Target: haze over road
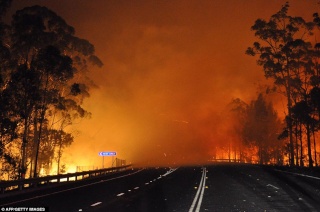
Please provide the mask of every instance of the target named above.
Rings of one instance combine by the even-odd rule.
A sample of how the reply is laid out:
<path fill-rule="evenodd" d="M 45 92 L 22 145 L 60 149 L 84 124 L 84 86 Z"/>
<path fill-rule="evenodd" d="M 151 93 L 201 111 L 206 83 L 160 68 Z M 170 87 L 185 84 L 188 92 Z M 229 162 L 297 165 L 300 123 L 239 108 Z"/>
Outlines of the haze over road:
<path fill-rule="evenodd" d="M 42 190 L 32 193 L 26 193 L 19 196 L 0 197 L 0 206 L 48 206 L 50 211 L 158 211 L 276 211 L 320 211 L 319 193 L 320 187 L 320 178 L 293 173 L 271 167 L 251 165 L 225 164 L 216 164 L 203 167 L 155 168 L 129 170 L 119 174 L 82 182 L 76 182 L 68 185 Z"/>

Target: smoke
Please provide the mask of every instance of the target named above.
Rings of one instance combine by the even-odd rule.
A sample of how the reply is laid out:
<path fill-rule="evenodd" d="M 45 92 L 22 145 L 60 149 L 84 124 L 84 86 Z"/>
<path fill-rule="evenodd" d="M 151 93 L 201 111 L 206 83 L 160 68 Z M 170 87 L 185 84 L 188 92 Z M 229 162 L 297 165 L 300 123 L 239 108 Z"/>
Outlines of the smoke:
<path fill-rule="evenodd" d="M 28 5 L 37 4 L 45 5 L 57 12 L 71 25 L 75 27 L 77 36 L 87 39 L 95 45 L 97 54 L 105 65 L 102 69 L 93 69 L 91 77 L 100 88 L 91 90 L 91 97 L 85 101 L 84 107 L 92 113 L 92 118 L 74 125 L 72 129 L 80 132 L 75 139 L 75 143 L 66 151 L 65 160 L 68 164 L 85 165 L 100 164 L 101 160 L 97 153 L 101 151 L 117 151 L 117 157 L 139 165 L 156 165 L 195 164 L 204 162 L 211 158 L 216 146 L 230 139 L 234 139 L 230 133 L 229 127 L 232 121 L 226 119 L 226 105 L 234 98 L 240 98 L 248 102 L 256 96 L 257 85 L 265 83 L 262 69 L 256 65 L 255 59 L 245 55 L 245 51 L 255 40 L 251 27 L 257 18 L 268 18 L 277 11 L 286 1 L 225 0 L 197 2 L 192 0 L 174 1 L 88 1 L 84 0 L 54 1 L 28 1 Z M 302 13 L 303 17 L 311 16 L 317 1 L 292 1 L 292 13 Z M 26 1 L 19 0 L 15 7 L 26 5 Z"/>

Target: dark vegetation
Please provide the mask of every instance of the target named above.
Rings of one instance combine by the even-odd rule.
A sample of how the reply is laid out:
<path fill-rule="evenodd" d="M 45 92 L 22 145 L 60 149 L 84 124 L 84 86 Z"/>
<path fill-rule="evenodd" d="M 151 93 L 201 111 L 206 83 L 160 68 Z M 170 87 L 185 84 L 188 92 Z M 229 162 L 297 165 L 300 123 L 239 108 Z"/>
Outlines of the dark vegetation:
<path fill-rule="evenodd" d="M 282 154 L 277 160 L 282 164 L 281 158 L 286 155 L 288 159 L 288 165 L 293 166 L 307 166 L 311 167 L 318 166 L 319 156 L 317 152 L 317 133 L 319 129 L 320 113 L 320 68 L 319 64 L 320 54 L 320 43 L 312 42 L 316 40 L 315 35 L 319 32 L 320 22 L 320 18 L 317 13 L 313 14 L 313 21 L 307 22 L 301 17 L 293 17 L 288 15 L 289 5 L 287 2 L 278 12 L 271 16 L 269 20 L 257 19 L 251 29 L 259 40 L 246 50 L 246 54 L 258 57 L 257 64 L 263 68 L 266 79 L 272 79 L 274 83 L 274 87 L 266 91 L 271 92 L 277 92 L 282 94 L 286 97 L 287 113 L 284 121 L 285 127 L 277 135 L 278 139 L 282 140 L 281 145 L 277 145 L 270 140 L 267 132 L 271 123 L 268 119 L 272 120 L 274 115 L 271 108 L 264 103 L 261 96 L 250 105 L 242 106 L 247 111 L 242 130 L 243 141 L 252 143 L 259 148 L 259 152 L 260 163 L 265 163 L 269 161 L 268 157 L 274 150 L 276 146 L 280 147 L 275 154 Z M 251 124 L 250 131 L 246 130 Z M 271 134 L 276 132 L 269 131 Z"/>
<path fill-rule="evenodd" d="M 0 177 L 8 179 L 13 179 L 38 176 L 41 168 L 45 170 L 51 170 L 53 162 L 57 163 L 57 174 L 63 172 L 63 166 L 61 160 L 63 149 L 73 142 L 74 136 L 65 129 L 78 119 L 87 117 L 91 114 L 81 107 L 84 98 L 89 97 L 89 89 L 92 84 L 87 75 L 89 67 L 94 64 L 102 67 L 102 63 L 94 53 L 94 46 L 86 40 L 76 37 L 74 28 L 70 26 L 59 16 L 48 8 L 39 6 L 26 7 L 15 12 L 10 23 L 3 22 L 5 15 L 10 6 L 12 0 L 0 0 L 0 165 Z"/>

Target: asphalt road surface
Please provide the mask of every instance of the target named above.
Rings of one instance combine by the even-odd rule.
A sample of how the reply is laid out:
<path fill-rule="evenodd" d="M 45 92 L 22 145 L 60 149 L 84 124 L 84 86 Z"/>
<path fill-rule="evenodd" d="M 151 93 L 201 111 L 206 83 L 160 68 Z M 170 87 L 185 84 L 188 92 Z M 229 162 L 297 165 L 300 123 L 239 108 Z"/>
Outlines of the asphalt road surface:
<path fill-rule="evenodd" d="M 34 192 L 27 192 L 20 195 L 0 196 L 0 210 L 4 207 L 26 207 L 47 206 L 50 212 L 93 211 L 157 212 L 176 211 L 187 211 L 191 212 L 202 211 L 299 211 L 320 211 L 320 178 L 316 176 L 298 174 L 269 167 L 250 165 L 228 164 L 217 164 L 213 165 L 194 167 L 160 168 L 136 169 L 106 177 L 102 177 L 81 182 L 70 183 L 63 186 L 41 189 Z"/>

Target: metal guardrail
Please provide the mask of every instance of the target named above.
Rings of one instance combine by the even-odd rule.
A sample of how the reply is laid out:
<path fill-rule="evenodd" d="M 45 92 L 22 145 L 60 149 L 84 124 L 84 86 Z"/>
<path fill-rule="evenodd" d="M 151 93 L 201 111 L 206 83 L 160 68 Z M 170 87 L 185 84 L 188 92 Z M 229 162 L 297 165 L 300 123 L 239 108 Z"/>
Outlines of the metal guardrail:
<path fill-rule="evenodd" d="M 22 190 L 26 188 L 37 187 L 38 185 L 65 182 L 81 180 L 83 179 L 101 175 L 106 175 L 104 174 L 115 172 L 122 171 L 131 166 L 132 165 L 127 165 L 125 166 L 115 167 L 103 169 L 87 171 L 85 171 L 73 173 L 64 174 L 49 176 L 34 178 L 16 180 L 10 181 L 6 181 L 0 182 L 0 195 L 4 193 L 8 190 L 12 190 L 17 189 Z"/>

